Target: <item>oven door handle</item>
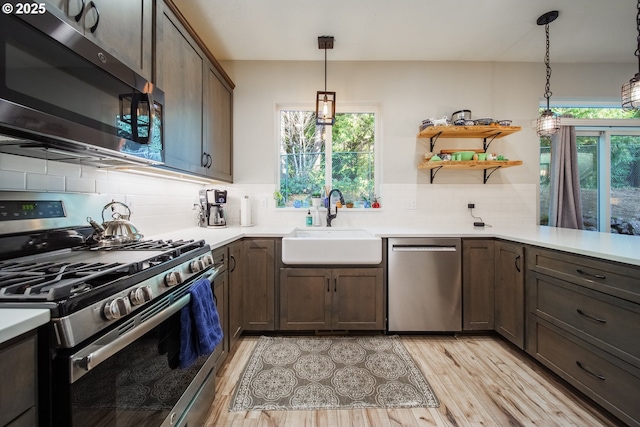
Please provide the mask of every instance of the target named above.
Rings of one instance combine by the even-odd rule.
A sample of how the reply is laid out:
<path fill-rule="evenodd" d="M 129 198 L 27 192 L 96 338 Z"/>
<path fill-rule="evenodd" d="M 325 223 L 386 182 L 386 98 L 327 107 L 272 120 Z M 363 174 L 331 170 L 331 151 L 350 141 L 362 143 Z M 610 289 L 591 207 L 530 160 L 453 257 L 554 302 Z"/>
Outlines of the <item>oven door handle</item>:
<path fill-rule="evenodd" d="M 222 273 L 224 266 L 224 264 L 220 264 L 216 266 L 215 267 L 207 277 L 208 281 L 213 284 L 214 280 Z"/>
<path fill-rule="evenodd" d="M 89 371 L 117 353 L 136 340 L 163 322 L 176 313 L 189 303 L 191 298 L 191 294 L 186 294 L 179 299 L 174 303 L 161 311 L 148 320 L 142 323 L 130 331 L 120 336 L 114 340 L 106 344 L 93 349 L 88 355 L 78 357 L 74 355 L 72 358 L 73 365 L 81 368 L 85 371 Z M 79 375 L 75 378 L 71 378 L 72 383 L 80 377 Z"/>

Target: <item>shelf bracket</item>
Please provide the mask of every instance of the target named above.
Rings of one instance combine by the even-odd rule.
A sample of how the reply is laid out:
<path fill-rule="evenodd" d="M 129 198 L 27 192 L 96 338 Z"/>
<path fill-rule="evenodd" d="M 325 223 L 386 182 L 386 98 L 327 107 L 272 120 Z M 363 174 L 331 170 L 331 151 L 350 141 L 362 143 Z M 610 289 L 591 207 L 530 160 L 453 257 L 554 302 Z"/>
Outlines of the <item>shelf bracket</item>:
<path fill-rule="evenodd" d="M 483 140 L 483 144 L 484 152 L 486 153 L 490 145 L 502 132 L 498 132 L 493 135 L 489 137 L 485 137 Z M 487 144 L 487 139 L 488 139 L 490 138 L 489 142 Z"/>
<path fill-rule="evenodd" d="M 484 179 L 484 184 L 486 184 L 491 175 L 497 170 L 501 168 L 501 166 L 497 166 L 493 168 L 490 168 L 492 170 L 488 173 L 490 174 L 487 174 L 487 170 L 489 170 L 489 167 L 488 169 L 484 169 L 483 171 Z"/>
<path fill-rule="evenodd" d="M 441 168 L 442 170 L 442 166 L 438 166 L 440 167 L 430 169 L 430 183 L 433 184 L 434 179 L 437 173 Z"/>
<path fill-rule="evenodd" d="M 436 142 L 442 133 L 442 131 L 430 137 L 430 152 L 433 152 L 435 145 Z"/>

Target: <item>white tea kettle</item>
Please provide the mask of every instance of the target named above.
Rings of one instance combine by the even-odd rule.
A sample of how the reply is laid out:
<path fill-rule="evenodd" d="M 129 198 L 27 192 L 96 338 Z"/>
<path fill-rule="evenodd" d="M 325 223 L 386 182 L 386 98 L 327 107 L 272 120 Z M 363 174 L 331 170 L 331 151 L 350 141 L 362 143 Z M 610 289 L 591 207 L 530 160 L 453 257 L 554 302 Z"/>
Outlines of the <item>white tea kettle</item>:
<path fill-rule="evenodd" d="M 95 231 L 94 235 L 92 239 L 99 242 L 120 243 L 124 243 L 141 240 L 144 237 L 138 230 L 129 220 L 131 213 L 131 209 L 125 204 L 117 201 L 113 201 L 104 206 L 102 213 L 103 224 L 99 225 L 88 216 L 87 220 L 93 227 Z M 105 221 L 104 214 L 108 208 L 112 208 L 112 215 L 113 220 L 109 221 Z M 114 210 L 114 205 L 122 205 L 128 213 L 122 214 Z"/>

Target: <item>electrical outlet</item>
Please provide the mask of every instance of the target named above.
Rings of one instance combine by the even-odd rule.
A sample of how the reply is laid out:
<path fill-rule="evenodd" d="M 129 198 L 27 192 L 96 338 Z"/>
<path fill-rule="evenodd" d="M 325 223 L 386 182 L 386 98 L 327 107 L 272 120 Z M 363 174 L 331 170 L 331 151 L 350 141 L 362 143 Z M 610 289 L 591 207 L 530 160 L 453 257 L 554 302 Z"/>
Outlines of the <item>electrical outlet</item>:
<path fill-rule="evenodd" d="M 261 208 L 267 208 L 268 203 L 268 199 L 266 198 L 262 198 L 260 199 L 261 201 Z"/>
<path fill-rule="evenodd" d="M 415 199 L 407 199 L 404 204 L 405 210 L 416 210 L 417 206 L 416 206 L 417 204 Z"/>
<path fill-rule="evenodd" d="M 475 208 L 475 204 L 473 203 L 468 203 L 468 208 L 471 209 Z"/>

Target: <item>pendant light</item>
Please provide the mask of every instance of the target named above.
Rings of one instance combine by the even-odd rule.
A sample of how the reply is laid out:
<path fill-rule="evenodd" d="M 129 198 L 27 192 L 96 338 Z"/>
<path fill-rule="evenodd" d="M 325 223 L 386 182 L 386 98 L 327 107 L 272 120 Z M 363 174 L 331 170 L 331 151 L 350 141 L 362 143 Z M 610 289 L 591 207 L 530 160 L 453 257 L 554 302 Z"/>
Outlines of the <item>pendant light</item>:
<path fill-rule="evenodd" d="M 639 72 L 628 82 L 622 86 L 622 109 L 629 110 L 640 109 L 640 0 L 637 2 L 637 14 L 636 19 L 638 35 L 637 42 L 638 43 L 635 55 L 639 60 Z"/>
<path fill-rule="evenodd" d="M 324 91 L 318 91 L 316 98 L 316 123 L 319 125 L 333 125 L 335 120 L 335 100 L 336 92 L 327 92 L 327 49 L 333 49 L 334 37 L 332 36 L 320 36 L 318 39 L 318 45 L 319 49 L 324 49 L 325 56 L 324 65 L 325 86 Z"/>
<path fill-rule="evenodd" d="M 555 134 L 559 131 L 560 125 L 560 118 L 550 110 L 550 102 L 549 100 L 552 94 L 550 87 L 550 79 L 551 73 L 549 49 L 550 48 L 549 35 L 549 23 L 553 22 L 559 15 L 558 11 L 551 11 L 544 14 L 537 19 L 537 25 L 545 25 L 546 41 L 546 52 L 545 56 L 546 74 L 546 83 L 544 96 L 546 99 L 546 109 L 537 120 L 536 128 L 538 136 L 550 136 Z"/>

